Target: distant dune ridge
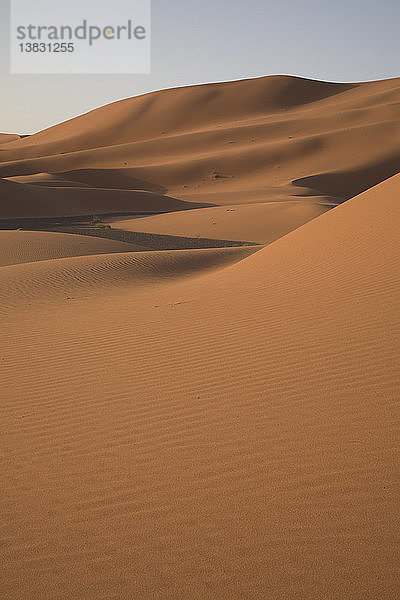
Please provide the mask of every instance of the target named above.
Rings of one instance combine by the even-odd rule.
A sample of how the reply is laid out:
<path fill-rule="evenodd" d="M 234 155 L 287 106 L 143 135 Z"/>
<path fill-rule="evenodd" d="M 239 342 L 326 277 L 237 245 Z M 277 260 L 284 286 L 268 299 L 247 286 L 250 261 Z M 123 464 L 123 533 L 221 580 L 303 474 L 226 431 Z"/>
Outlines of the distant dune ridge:
<path fill-rule="evenodd" d="M 284 76 L 262 78 L 160 91 L 108 105 L 24 139 L 0 138 L 0 308 L 3 346 L 0 355 L 2 390 L 2 597 L 8 600 L 145 598 L 150 599 L 263 599 L 396 600 L 400 595 L 398 571 L 399 474 L 400 315 L 400 79 L 358 84 L 334 84 Z M 121 231 L 210 240 L 234 240 L 239 247 L 151 251 L 117 239 Z M 61 232 L 59 222 L 88 218 L 92 236 Z"/>
<path fill-rule="evenodd" d="M 9 142 L 14 141 L 20 138 L 20 136 L 15 134 L 0 133 L 0 144 L 8 143 Z"/>
<path fill-rule="evenodd" d="M 53 200 L 47 216 L 90 212 L 116 212 L 140 210 L 141 206 L 133 192 L 141 190 L 190 202 L 229 206 L 260 203 L 263 217 L 277 209 L 268 203 L 288 200 L 307 203 L 305 220 L 298 207 L 292 203 L 286 208 L 288 231 L 322 212 L 397 173 L 400 158 L 399 79 L 359 84 L 335 84 L 285 76 L 271 76 L 262 78 L 166 90 L 116 102 L 23 139 L 9 142 L 0 147 L 0 178 L 14 178 L 18 184 L 36 184 L 37 193 L 45 194 L 44 187 L 50 187 Z M 160 219 L 149 222 L 155 225 L 155 232 L 187 234 L 185 220 L 181 218 L 179 229 L 170 226 L 171 219 Z M 4 202 L 0 218 L 22 216 L 20 204 Z M 200 213 L 189 220 L 192 225 L 198 217 L 206 237 L 213 237 L 212 222 L 205 228 Z M 244 224 L 248 222 L 251 234 L 254 212 L 251 219 L 240 219 L 244 239 L 251 241 Z M 104 190 L 95 196 L 100 201 L 90 203 L 93 193 L 84 187 Z M 25 200 L 31 192 L 21 187 L 20 191 Z M 263 241 L 267 242 L 277 238 L 267 234 Z M 280 220 L 279 236 L 285 219 Z M 48 204 L 44 196 L 41 206 Z"/>

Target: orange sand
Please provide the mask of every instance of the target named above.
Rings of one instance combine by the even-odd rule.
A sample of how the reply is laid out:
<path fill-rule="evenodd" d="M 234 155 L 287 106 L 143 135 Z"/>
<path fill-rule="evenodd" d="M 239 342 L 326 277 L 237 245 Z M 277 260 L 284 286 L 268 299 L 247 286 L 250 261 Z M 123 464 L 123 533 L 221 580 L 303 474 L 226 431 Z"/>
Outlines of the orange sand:
<path fill-rule="evenodd" d="M 53 215 L 73 215 L 65 190 L 86 189 L 103 212 L 115 213 L 112 193 L 100 200 L 94 188 L 134 193 L 145 188 L 169 214 L 111 220 L 112 229 L 254 241 L 264 246 L 148 252 L 126 251 L 122 242 L 57 233 L 0 231 L 9 265 L 0 267 L 2 418 L 2 597 L 8 600 L 64 599 L 266 599 L 393 600 L 399 597 L 398 556 L 399 343 L 400 273 L 398 142 L 400 80 L 351 85 L 328 84 L 285 77 L 270 78 L 165 91 L 114 104 L 1 148 L 0 175 L 19 179 L 4 180 L 2 203 L 6 216 L 20 200 L 14 216 L 31 216 L 37 201 L 41 218 L 53 197 Z M 74 209 L 83 215 L 84 197 L 78 195 Z M 233 178 L 214 178 L 212 168 Z M 193 209 L 187 202 L 217 206 Z"/>

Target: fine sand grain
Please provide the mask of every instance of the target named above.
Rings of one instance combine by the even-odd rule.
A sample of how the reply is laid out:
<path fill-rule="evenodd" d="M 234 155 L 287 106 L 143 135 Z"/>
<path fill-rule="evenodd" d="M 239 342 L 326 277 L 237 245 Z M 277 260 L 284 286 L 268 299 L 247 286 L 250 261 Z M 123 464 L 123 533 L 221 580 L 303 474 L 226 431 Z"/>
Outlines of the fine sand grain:
<path fill-rule="evenodd" d="M 400 79 L 352 85 L 322 83 L 287 77 L 268 78 L 165 91 L 113 104 L 25 139 L 1 145 L 1 176 L 2 210 L 15 218 L 37 217 L 82 215 L 88 196 L 78 195 L 71 209 L 74 189 L 86 190 L 92 207 L 114 216 L 121 194 L 145 193 L 158 214 L 134 219 L 146 198 L 135 196 L 125 214 L 111 218 L 112 229 L 153 234 L 254 241 L 258 246 L 137 252 L 134 246 L 113 240 L 40 231 L 0 231 L 3 264 L 0 268 L 2 454 L 0 511 L 2 516 L 1 595 L 5 600 L 220 600 L 397 600 L 400 592 L 398 575 L 400 336 L 400 194 L 399 151 Z"/>
<path fill-rule="evenodd" d="M 77 256 L 105 254 L 116 252 L 129 252 L 135 249 L 141 249 L 125 243 L 107 239 L 69 234 L 51 232 L 19 231 L 0 231 L 0 266 Z"/>

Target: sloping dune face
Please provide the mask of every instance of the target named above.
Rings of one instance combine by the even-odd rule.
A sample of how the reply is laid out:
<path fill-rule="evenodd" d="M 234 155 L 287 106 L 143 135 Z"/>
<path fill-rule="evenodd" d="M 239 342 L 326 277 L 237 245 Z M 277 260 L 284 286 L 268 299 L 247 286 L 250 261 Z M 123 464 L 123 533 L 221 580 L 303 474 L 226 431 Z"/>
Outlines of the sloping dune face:
<path fill-rule="evenodd" d="M 0 145 L 0 178 L 9 179 L 0 189 L 4 198 L 21 196 L 21 202 L 3 202 L 0 218 L 13 218 L 31 215 L 25 199 L 34 195 L 40 198 L 34 201 L 42 207 L 42 217 L 116 213 L 144 213 L 141 193 L 147 193 L 148 213 L 159 213 L 161 217 L 140 224 L 150 232 L 185 236 L 199 234 L 213 238 L 215 228 L 227 239 L 236 239 L 239 226 L 242 232 L 240 240 L 270 242 L 338 204 L 398 173 L 400 161 L 400 79 L 358 84 L 336 84 L 285 76 L 272 76 L 262 78 L 165 90 L 116 102 L 23 139 Z M 164 212 L 203 207 L 217 206 L 217 227 L 201 213 L 177 220 L 169 218 Z M 274 202 L 286 203 L 279 217 L 279 227 L 272 226 L 263 231 L 253 227 L 256 205 L 260 205 L 259 222 L 276 221 L 276 207 L 270 206 Z M 232 208 L 249 204 L 254 207 L 234 215 L 219 210 L 220 206 Z"/>
<path fill-rule="evenodd" d="M 224 206 L 176 212 L 132 219 L 113 217 L 109 221 L 114 229 L 139 232 L 152 232 L 158 234 L 164 234 L 196 236 L 209 238 L 230 239 L 239 240 L 244 239 L 259 243 L 269 243 L 302 225 L 308 221 L 327 211 L 331 206 L 326 203 L 309 201 L 299 202 L 277 202 L 236 205 L 229 207 Z"/>
<path fill-rule="evenodd" d="M 0 278 L 4 316 L 2 329 L 3 435 L 7 456 L 2 471 L 3 558 L 3 599 L 45 598 L 92 599 L 129 598 L 164 599 L 212 598 L 370 600 L 399 598 L 397 572 L 399 375 L 398 333 L 400 257 L 398 237 L 400 176 L 396 175 L 260 250 L 245 248 L 72 258 L 1 267 Z M 339 93 L 318 102 L 338 100 Z"/>
<path fill-rule="evenodd" d="M 3 468 L 0 483 L 2 595 L 6 600 L 169 599 L 393 600 L 399 598 L 398 559 L 398 487 L 400 364 L 399 356 L 400 198 L 400 79 L 360 84 L 333 84 L 280 75 L 250 80 L 166 90 L 111 104 L 26 138 L 0 134 L 0 289 Z"/>
<path fill-rule="evenodd" d="M 125 213 L 141 214 L 175 211 L 196 207 L 196 203 L 189 203 L 157 193 L 141 190 L 126 190 L 100 189 L 87 186 L 72 186 L 58 187 L 33 185 L 29 183 L 23 183 L 0 179 L 0 192 L 4 202 L 0 206 L 0 219 L 33 219 L 83 216 L 100 214 Z"/>
<path fill-rule="evenodd" d="M 0 266 L 10 265 L 77 256 L 93 255 L 126 252 L 130 252 L 138 248 L 122 242 L 106 239 L 102 239 L 86 236 L 51 232 L 21 231 L 0 231 Z"/>
<path fill-rule="evenodd" d="M 12 141 L 18 140 L 20 137 L 19 135 L 14 134 L 10 134 L 0 133 L 0 143 L 1 145 Z"/>

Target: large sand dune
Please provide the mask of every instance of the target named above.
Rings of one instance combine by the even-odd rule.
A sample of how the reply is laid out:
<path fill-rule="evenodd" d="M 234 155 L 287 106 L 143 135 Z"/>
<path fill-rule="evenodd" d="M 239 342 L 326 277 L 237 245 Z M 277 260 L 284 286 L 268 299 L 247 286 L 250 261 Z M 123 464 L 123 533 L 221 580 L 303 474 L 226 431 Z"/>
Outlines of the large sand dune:
<path fill-rule="evenodd" d="M 20 137 L 19 135 L 13 134 L 4 133 L 0 133 L 0 144 L 3 144 L 18 140 Z"/>
<path fill-rule="evenodd" d="M 151 212 L 162 213 L 172 209 L 219 205 L 228 206 L 261 203 L 259 222 L 276 221 L 276 209 L 270 203 L 295 201 L 306 206 L 282 209 L 279 228 L 272 226 L 269 231 L 254 231 L 251 224 L 247 232 L 243 218 L 241 240 L 273 241 L 272 228 L 281 235 L 304 223 L 307 219 L 321 213 L 321 208 L 336 205 L 399 172 L 400 154 L 398 142 L 400 135 L 400 79 L 358 84 L 334 84 L 284 76 L 274 76 L 257 79 L 166 90 L 116 102 L 31 136 L 0 145 L 0 174 L 2 187 L 12 182 L 14 189 L 0 190 L 5 197 L 1 209 L 2 218 L 33 216 L 27 199 L 34 196 L 39 216 L 64 216 L 74 214 L 137 212 L 143 211 L 143 191 L 153 195 L 145 198 Z M 168 219 L 154 219 L 155 231 L 192 236 L 194 220 L 181 218 L 176 226 Z M 224 224 L 220 231 L 226 239 L 235 239 L 238 228 L 232 218 L 232 233 Z M 198 215 L 200 230 L 213 235 L 202 221 L 208 217 Z M 253 223 L 256 209 L 250 208 Z"/>
<path fill-rule="evenodd" d="M 46 172 L 68 172 L 71 178 L 94 186 L 119 187 L 154 190 L 154 186 L 174 197 L 218 204 L 268 201 L 320 194 L 337 202 L 356 194 L 397 172 L 400 156 L 398 141 L 400 129 L 400 79 L 350 85 L 325 83 L 290 77 L 267 77 L 251 80 L 167 90 L 117 102 L 24 139 L 0 147 L 1 162 L 0 177 L 7 177 Z M 98 171 L 107 171 L 103 178 Z M 300 186 L 292 183 L 300 179 Z"/>
<path fill-rule="evenodd" d="M 254 241 L 264 246 L 137 252 L 113 240 L 46 232 L 0 231 L 8 254 L 0 273 L 3 470 L 2 475 L 2 597 L 8 600 L 80 599 L 172 599 L 393 600 L 399 598 L 398 557 L 399 344 L 400 273 L 398 128 L 400 80 L 348 85 L 274 77 L 161 92 L 111 105 L 22 140 L 11 141 L 1 147 L 0 175 L 5 179 L 1 186 L 3 210 L 28 218 L 38 202 L 38 217 L 44 217 L 53 197 L 53 216 L 70 216 L 69 197 L 62 203 L 55 190 L 87 189 L 105 213 L 115 213 L 113 199 L 99 201 L 96 190 L 158 195 L 157 216 L 111 218 L 111 230 Z M 30 247 L 21 246 L 17 236 L 33 237 Z M 133 161 L 125 168 L 114 161 L 117 155 Z M 87 243 L 80 253 L 78 237 Z"/>

